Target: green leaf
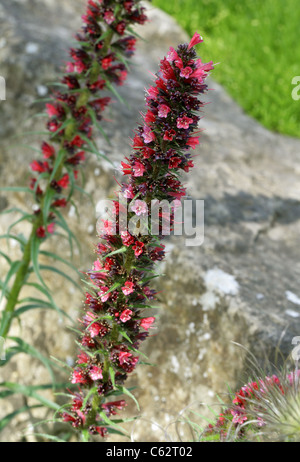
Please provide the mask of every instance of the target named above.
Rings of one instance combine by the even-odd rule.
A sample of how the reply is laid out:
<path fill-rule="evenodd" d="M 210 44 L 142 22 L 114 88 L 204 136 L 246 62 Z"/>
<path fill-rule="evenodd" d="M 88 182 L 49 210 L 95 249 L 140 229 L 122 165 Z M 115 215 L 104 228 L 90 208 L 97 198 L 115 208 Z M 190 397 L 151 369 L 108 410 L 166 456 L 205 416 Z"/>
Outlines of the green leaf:
<path fill-rule="evenodd" d="M 5 391 L 9 391 L 13 394 L 15 393 L 19 393 L 28 397 L 34 398 L 35 399 L 47 407 L 48 407 L 55 410 L 59 408 L 59 405 L 48 399 L 40 395 L 35 391 L 37 388 L 33 386 L 26 386 L 15 383 L 9 382 L 1 382 L 0 386 L 5 387 L 9 390 L 5 390 Z M 1 396 L 1 391 L 0 393 L 0 398 Z M 51 385 L 50 388 L 52 387 Z"/>
<path fill-rule="evenodd" d="M 28 192 L 32 194 L 33 192 L 30 188 L 26 187 L 0 187 L 0 191 L 5 191 L 20 192 L 24 192 L 28 193 Z"/>
<path fill-rule="evenodd" d="M 66 84 L 59 82 L 48 82 L 45 84 L 48 88 L 48 86 L 55 86 L 59 87 L 68 88 L 67 84 Z M 52 100 L 53 102 L 53 99 Z"/>
<path fill-rule="evenodd" d="M 117 57 L 125 66 L 128 71 L 130 71 L 129 60 L 125 58 L 123 54 L 117 51 L 115 53 Z"/>
<path fill-rule="evenodd" d="M 48 440 L 57 442 L 62 443 L 66 443 L 66 441 L 55 436 L 49 434 L 41 433 L 33 433 L 33 435 L 48 439 Z"/>
<path fill-rule="evenodd" d="M 66 127 L 72 123 L 73 123 L 73 120 L 71 119 L 67 119 L 58 129 L 50 134 L 51 139 L 52 138 L 56 138 L 55 137 L 60 131 L 65 129 Z M 48 135 L 49 137 L 49 132 Z"/>
<path fill-rule="evenodd" d="M 54 304 L 42 300 L 36 299 L 36 303 L 34 303 L 22 306 L 16 310 L 14 311 L 13 316 L 14 317 L 18 318 L 19 317 L 24 313 L 33 309 L 46 309 L 55 310 L 60 315 L 64 316 L 73 323 L 75 323 L 73 319 L 63 310 L 59 309 L 56 305 L 52 305 Z"/>
<path fill-rule="evenodd" d="M 155 278 L 160 277 L 159 273 L 158 275 L 157 273 L 156 275 L 149 277 L 143 279 L 142 282 L 143 283 L 145 283 Z"/>
<path fill-rule="evenodd" d="M 130 107 L 128 103 L 126 102 L 115 88 L 109 81 L 110 80 L 105 79 L 106 83 L 106 84 L 108 88 L 117 98 L 117 99 L 129 109 L 130 109 Z"/>
<path fill-rule="evenodd" d="M 103 294 L 101 295 L 103 296 L 108 294 L 116 289 L 121 286 L 121 285 L 122 284 L 117 282 L 113 284 L 110 289 Z"/>
<path fill-rule="evenodd" d="M 3 293 L 3 294 L 6 298 L 9 294 L 9 292 L 7 288 L 6 289 L 4 284 L 0 279 L 0 288 Z"/>
<path fill-rule="evenodd" d="M 92 387 L 87 394 L 88 395 L 86 395 L 81 408 L 83 410 L 85 408 L 90 397 L 96 393 L 97 395 L 97 387 L 95 386 L 96 387 Z"/>
<path fill-rule="evenodd" d="M 135 403 L 137 407 L 138 411 L 140 411 L 140 408 L 138 402 L 135 397 L 129 390 L 130 389 L 128 389 L 123 386 L 117 386 L 118 390 L 130 397 Z"/>
<path fill-rule="evenodd" d="M 95 207 L 95 205 L 94 200 L 91 194 L 89 193 L 79 186 L 75 184 L 74 187 L 74 188 L 82 194 L 87 196 L 89 199 L 93 207 L 94 209 Z"/>
<path fill-rule="evenodd" d="M 53 361 L 57 362 L 58 366 L 59 364 L 62 369 L 74 370 L 73 369 L 73 368 L 67 364 L 51 355 L 50 356 L 52 360 L 53 358 Z M 72 395 L 67 395 L 70 396 Z"/>
<path fill-rule="evenodd" d="M 21 265 L 22 264 L 21 261 L 14 261 L 11 265 L 4 282 L 2 285 L 2 292 L 0 298 L 0 303 L 2 300 L 4 295 L 7 291 L 7 287 L 10 280 L 13 275 L 17 272 Z"/>
<path fill-rule="evenodd" d="M 74 234 L 70 229 L 64 218 L 61 213 L 57 210 L 56 211 L 56 215 L 58 216 L 59 220 L 56 221 L 56 224 L 62 228 L 67 234 L 71 252 L 71 256 L 73 257 L 73 239 L 76 244 L 80 254 L 81 256 L 81 248 L 80 244 L 78 240 Z"/>
<path fill-rule="evenodd" d="M 52 189 L 50 188 L 46 190 L 46 193 L 44 197 L 42 210 L 43 216 L 43 222 L 45 226 L 47 225 L 48 221 L 49 213 L 52 201 L 55 194 L 55 191 Z"/>
<path fill-rule="evenodd" d="M 102 135 L 108 144 L 111 145 L 110 139 L 108 137 L 104 130 L 99 123 L 96 117 L 95 113 L 91 108 L 90 110 L 89 108 L 88 113 L 91 117 L 94 125 L 95 125 Z M 105 158 L 105 159 L 109 161 L 109 159 L 104 155 L 101 156 Z M 100 156 L 100 153 L 99 154 Z"/>
<path fill-rule="evenodd" d="M 25 132 L 17 134 L 12 137 L 12 139 L 14 139 L 22 137 L 34 135 L 38 135 L 49 136 L 49 132 L 47 131 L 27 131 L 29 132 Z"/>
<path fill-rule="evenodd" d="M 62 161 L 66 154 L 64 150 L 62 149 L 60 149 L 57 156 L 56 156 L 53 168 L 49 182 L 50 182 L 53 180 L 58 169 L 61 165 Z"/>
<path fill-rule="evenodd" d="M 105 258 L 108 257 L 121 253 L 124 253 L 129 249 L 125 246 L 123 246 L 123 247 L 112 252 L 111 252 L 105 256 Z"/>
<path fill-rule="evenodd" d="M 115 388 L 115 372 L 113 368 L 112 367 L 111 365 L 109 368 L 109 373 L 113 387 Z"/>
<path fill-rule="evenodd" d="M 18 337 L 7 337 L 17 343 L 18 347 L 19 348 L 14 348 L 15 352 L 18 349 L 20 353 L 25 353 L 37 359 L 42 362 L 47 369 L 51 378 L 53 385 L 55 382 L 55 377 L 51 366 L 51 362 L 36 349 L 32 346 L 25 342 L 25 341 Z"/>
<path fill-rule="evenodd" d="M 27 221 L 32 222 L 33 216 L 32 214 L 24 213 L 22 217 L 17 220 L 8 227 L 7 231 L 10 235 L 10 232 L 12 229 L 14 227 L 19 223 L 23 221 Z"/>
<path fill-rule="evenodd" d="M 3 215 L 14 212 L 21 213 L 23 215 L 27 213 L 23 211 L 25 210 L 23 210 L 17 207 L 13 207 L 9 209 L 4 209 L 4 210 L 0 212 L 1 215 Z"/>
<path fill-rule="evenodd" d="M 132 27 L 128 26 L 126 29 L 132 34 L 141 40 L 145 42 L 147 42 L 147 40 L 146 40 L 132 29 Z"/>
<path fill-rule="evenodd" d="M 50 302 L 53 307 L 57 307 L 57 305 L 55 303 L 49 290 L 44 286 L 34 282 L 26 282 L 25 285 L 28 286 L 33 287 L 44 295 L 48 298 Z M 37 302 L 40 300 L 31 297 L 27 297 L 29 298 L 23 299 L 18 301 L 18 304 L 30 301 L 31 302 Z M 30 267 L 28 271 L 31 272 L 33 271 L 32 267 Z"/>
<path fill-rule="evenodd" d="M 104 153 L 100 152 L 99 151 L 95 143 L 92 142 L 87 136 L 80 134 L 81 138 L 86 142 L 90 149 L 88 149 L 85 147 L 83 148 L 87 151 L 92 153 L 96 155 L 99 160 L 103 159 L 107 160 L 110 164 L 114 166 L 113 162 L 106 156 L 105 155 Z"/>
<path fill-rule="evenodd" d="M 11 413 L 6 415 L 5 417 L 0 420 L 0 431 L 2 431 L 10 422 L 13 418 L 19 414 L 20 414 L 29 410 L 35 409 L 36 408 L 40 408 L 44 406 L 40 405 L 36 405 L 30 406 L 25 405 L 15 411 Z"/>
<path fill-rule="evenodd" d="M 131 437 L 127 434 L 125 434 L 121 431 L 114 429 L 116 428 L 111 428 L 107 427 L 107 430 L 109 434 L 115 434 L 127 437 L 128 438 L 129 438 Z"/>
<path fill-rule="evenodd" d="M 63 277 L 73 284 L 77 289 L 78 287 L 78 281 L 75 281 L 74 279 L 64 272 L 52 266 L 48 265 L 40 265 L 40 270 L 44 270 L 53 272 Z"/>
<path fill-rule="evenodd" d="M 14 394 L 15 392 L 12 388 L 10 389 L 0 391 L 0 399 L 3 399 Z M 43 390 L 47 389 L 51 389 L 52 388 L 52 384 L 48 384 L 43 386 L 42 385 L 33 387 L 34 390 L 43 389 Z M 0 386 L 6 386 L 7 381 L 2 383 L 0 383 Z"/>
<path fill-rule="evenodd" d="M 100 41 L 101 41 L 107 37 L 110 33 L 109 27 L 97 40 L 95 43 L 96 46 Z"/>
<path fill-rule="evenodd" d="M 118 431 L 122 431 L 127 435 L 129 434 L 121 427 L 117 424 L 115 424 L 113 420 L 109 419 L 106 415 L 104 411 L 100 411 L 99 414 L 99 415 L 104 421 L 107 424 Z"/>
<path fill-rule="evenodd" d="M 19 143 L 20 144 L 14 144 L 10 146 L 13 147 L 20 147 L 29 149 L 40 154 L 41 152 L 42 151 L 38 148 L 31 146 L 27 144 L 23 144 Z"/>
<path fill-rule="evenodd" d="M 119 328 L 118 331 L 121 335 L 129 341 L 129 343 L 133 344 L 131 343 L 133 343 L 126 333 L 123 329 Z"/>
<path fill-rule="evenodd" d="M 52 252 L 42 250 L 41 252 L 40 250 L 40 254 L 46 256 L 62 263 L 66 265 L 76 272 L 79 276 L 81 276 L 80 272 L 78 270 L 75 265 L 74 265 L 69 261 L 56 254 Z"/>

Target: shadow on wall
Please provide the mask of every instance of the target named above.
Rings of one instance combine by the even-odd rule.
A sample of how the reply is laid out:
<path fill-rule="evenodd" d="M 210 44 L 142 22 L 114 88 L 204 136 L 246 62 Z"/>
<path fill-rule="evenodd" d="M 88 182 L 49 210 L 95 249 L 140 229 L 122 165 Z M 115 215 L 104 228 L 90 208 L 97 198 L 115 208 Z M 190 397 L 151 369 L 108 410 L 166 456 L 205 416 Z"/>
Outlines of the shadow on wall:
<path fill-rule="evenodd" d="M 205 207 L 205 226 L 233 224 L 244 222 L 257 222 L 257 223 L 269 221 L 275 222 L 281 224 L 289 224 L 295 222 L 300 219 L 300 201 L 278 197 L 279 196 L 269 197 L 262 195 L 255 196 L 251 194 L 242 191 L 235 195 L 225 194 L 222 199 L 218 200 L 209 195 L 205 197 L 204 201 Z"/>

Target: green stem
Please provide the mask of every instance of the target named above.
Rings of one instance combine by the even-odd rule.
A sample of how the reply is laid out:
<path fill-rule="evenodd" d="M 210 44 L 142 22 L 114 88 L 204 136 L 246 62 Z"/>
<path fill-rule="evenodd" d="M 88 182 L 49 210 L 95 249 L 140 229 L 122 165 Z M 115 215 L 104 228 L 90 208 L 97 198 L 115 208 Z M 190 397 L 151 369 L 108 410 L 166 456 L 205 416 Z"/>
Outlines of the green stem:
<path fill-rule="evenodd" d="M 0 337 L 6 338 L 10 328 L 13 319 L 13 315 L 15 307 L 18 301 L 19 294 L 26 278 L 28 273 L 28 270 L 31 259 L 31 250 L 32 240 L 35 232 L 37 228 L 34 226 L 30 237 L 24 249 L 23 258 L 19 269 L 16 275 L 14 283 L 8 297 L 6 306 L 3 312 L 0 328 Z"/>
<path fill-rule="evenodd" d="M 3 312 L 0 327 L 0 337 L 6 338 L 9 332 L 14 316 L 13 316 L 15 308 L 18 302 L 19 295 L 26 279 L 27 279 L 29 271 L 29 266 L 31 262 L 31 253 L 32 243 L 38 228 L 43 225 L 43 209 L 44 199 L 51 186 L 48 183 L 41 202 L 41 212 L 32 223 L 32 231 L 28 241 L 25 246 L 20 267 L 17 272 L 13 285 L 8 296 L 6 306 Z M 61 175 L 66 156 L 63 157 L 58 168 L 54 179 L 58 179 Z"/>

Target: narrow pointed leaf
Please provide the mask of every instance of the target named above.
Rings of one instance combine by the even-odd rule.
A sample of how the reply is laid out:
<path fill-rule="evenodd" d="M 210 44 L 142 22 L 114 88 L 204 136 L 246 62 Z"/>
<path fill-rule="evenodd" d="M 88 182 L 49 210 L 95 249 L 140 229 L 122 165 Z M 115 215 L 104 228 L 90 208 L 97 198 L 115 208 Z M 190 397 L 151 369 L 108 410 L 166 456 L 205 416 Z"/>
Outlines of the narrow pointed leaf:
<path fill-rule="evenodd" d="M 30 410 L 43 407 L 42 405 L 37 405 L 29 406 L 25 405 L 15 411 L 11 413 L 6 415 L 5 417 L 0 420 L 0 432 L 10 423 L 13 418 L 22 413 Z"/>
<path fill-rule="evenodd" d="M 0 298 L 0 302 L 1 302 L 3 297 L 7 291 L 8 287 L 8 284 L 13 275 L 17 272 L 21 265 L 21 262 L 19 261 L 14 261 L 11 265 L 9 270 L 6 276 L 6 278 L 3 284 L 2 288 L 2 292 Z"/>

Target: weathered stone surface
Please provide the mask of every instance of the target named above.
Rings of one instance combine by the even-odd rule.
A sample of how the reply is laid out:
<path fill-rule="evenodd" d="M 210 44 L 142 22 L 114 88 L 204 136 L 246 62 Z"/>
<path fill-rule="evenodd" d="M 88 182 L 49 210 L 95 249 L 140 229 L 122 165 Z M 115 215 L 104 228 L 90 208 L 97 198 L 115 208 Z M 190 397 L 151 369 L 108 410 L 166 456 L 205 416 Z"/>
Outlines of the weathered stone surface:
<path fill-rule="evenodd" d="M 160 270 L 164 273 L 159 282 L 161 307 L 152 337 L 145 343 L 143 350 L 157 367 L 140 366 L 128 385 L 137 385 L 136 392 L 144 419 L 154 420 L 164 427 L 186 406 L 194 402 L 217 403 L 216 395 L 225 392 L 227 383 L 234 388 L 244 379 L 246 352 L 231 342 L 240 343 L 251 350 L 262 362 L 265 350 L 272 358 L 283 332 L 282 351 L 286 357 L 292 349 L 291 339 L 300 334 L 299 247 L 300 216 L 299 175 L 300 140 L 272 134 L 243 113 L 219 85 L 211 81 L 207 101 L 200 127 L 205 129 L 200 147 L 196 151 L 196 168 L 185 177 L 188 192 L 193 199 L 205 199 L 205 241 L 199 248 L 185 246 L 185 236 L 165 239 L 169 253 Z M 6 102 L 1 102 L 1 131 L 7 134 L 18 130 L 20 126 L 35 129 L 42 127 L 42 122 L 25 121 L 28 113 L 34 110 L 27 105 L 36 97 L 37 85 L 47 83 L 49 73 L 53 79 L 64 57 L 79 17 L 78 12 L 84 2 L 46 1 L 41 9 L 36 8 L 42 2 L 2 0 L 0 12 L 10 18 L 5 29 L 6 49 L 0 50 L 3 66 L 22 83 L 12 86 Z M 108 146 L 99 139 L 99 146 L 117 165 L 130 149 L 130 138 L 144 104 L 144 90 L 169 46 L 187 40 L 186 36 L 168 16 L 150 7 L 151 23 L 138 30 L 148 41 L 139 45 L 132 74 L 121 93 L 130 102 L 130 108 L 113 105 L 106 117 L 115 121 L 105 126 L 112 143 Z M 22 330 L 16 323 L 12 334 L 23 336 L 47 355 L 70 361 L 74 355 L 73 335 L 65 332 L 65 321 L 57 322 L 57 315 L 45 311 L 41 313 L 29 313 L 23 317 Z M 24 184 L 32 154 L 23 148 L 8 147 L 9 138 L 1 151 L 1 185 Z M 70 210 L 69 222 L 82 243 L 84 255 L 79 267 L 83 270 L 91 265 L 96 216 L 91 204 L 84 198 L 79 207 L 80 223 Z M 87 175 L 86 188 L 96 203 L 104 197 L 112 196 L 114 187 L 113 171 L 106 162 L 99 164 L 90 157 L 85 168 Z M 29 384 L 50 381 L 43 366 L 22 355 L 0 372 L 8 380 Z M 47 280 L 62 308 L 76 320 L 82 296 L 79 291 L 49 274 Z M 166 440 L 167 435 L 143 419 L 135 428 L 134 437 L 142 441 Z M 13 421 L 9 430 L 1 434 L 0 439 L 14 441 L 20 439 L 20 432 L 28 423 L 41 418 L 41 414 L 33 412 L 34 418 L 27 415 Z M 0 208 L 22 204 L 25 198 L 20 194 L 1 194 Z M 24 401 L 20 398 L 5 402 L 1 413 L 6 414 Z M 38 44 L 38 52 L 24 56 L 24 44 Z M 5 215 L 1 220 L 1 234 L 12 219 Z M 53 244 L 64 255 L 65 241 Z M 27 83 L 17 75 L 27 75 L 29 68 L 31 73 Z M 11 248 L 11 254 L 17 256 L 17 248 Z M 137 412 L 130 405 L 131 416 Z M 7 268 L 3 265 L 0 272 L 4 274 Z M 37 136 L 30 144 L 36 145 Z"/>

